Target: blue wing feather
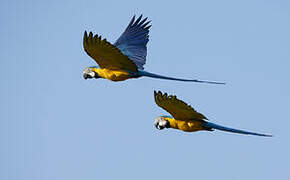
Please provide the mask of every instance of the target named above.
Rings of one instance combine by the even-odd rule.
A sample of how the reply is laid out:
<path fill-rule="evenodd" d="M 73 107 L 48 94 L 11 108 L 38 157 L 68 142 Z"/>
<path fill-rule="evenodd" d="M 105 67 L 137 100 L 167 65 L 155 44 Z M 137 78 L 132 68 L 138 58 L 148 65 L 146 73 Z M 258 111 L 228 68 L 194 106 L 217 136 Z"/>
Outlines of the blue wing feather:
<path fill-rule="evenodd" d="M 144 69 L 144 67 L 143 67 L 146 62 L 147 48 L 147 44 L 149 40 L 149 29 L 152 25 L 147 25 L 151 22 L 147 21 L 147 17 L 142 20 L 142 14 L 135 22 L 135 17 L 134 15 L 129 24 L 125 30 L 122 34 L 114 44 L 123 54 L 127 56 L 137 65 L 138 69 Z"/>

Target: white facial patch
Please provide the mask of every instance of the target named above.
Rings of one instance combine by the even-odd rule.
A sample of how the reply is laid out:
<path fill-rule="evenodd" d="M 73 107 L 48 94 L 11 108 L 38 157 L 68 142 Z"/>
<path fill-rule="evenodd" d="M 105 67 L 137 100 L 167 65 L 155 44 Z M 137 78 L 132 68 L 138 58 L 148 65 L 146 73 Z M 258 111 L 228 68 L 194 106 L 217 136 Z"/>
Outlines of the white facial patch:
<path fill-rule="evenodd" d="M 167 122 L 165 121 L 167 120 L 162 119 L 162 121 L 159 121 L 159 126 L 161 126 L 165 127 Z"/>
<path fill-rule="evenodd" d="M 89 76 L 93 77 L 95 76 L 95 72 L 91 71 L 86 74 L 91 75 Z"/>
<path fill-rule="evenodd" d="M 163 117 L 158 117 L 155 119 L 155 123 L 153 124 L 157 124 L 157 125 L 165 127 L 166 123 L 167 123 L 166 120 L 165 121 Z"/>

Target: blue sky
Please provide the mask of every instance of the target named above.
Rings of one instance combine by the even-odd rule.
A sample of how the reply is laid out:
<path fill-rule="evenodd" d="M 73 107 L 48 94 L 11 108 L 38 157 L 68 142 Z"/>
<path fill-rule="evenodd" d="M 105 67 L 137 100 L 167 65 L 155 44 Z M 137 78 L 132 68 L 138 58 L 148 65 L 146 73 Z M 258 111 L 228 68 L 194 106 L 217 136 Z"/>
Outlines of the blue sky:
<path fill-rule="evenodd" d="M 1 37 L 0 106 L 0 159 L 0 179 L 6 180 L 121 179 L 219 179 L 230 180 L 259 179 L 268 180 L 289 178 L 289 138 L 290 72 L 290 34 L 290 3 L 286 1 L 213 1 L 176 1 L 172 2 L 158 1 L 71 1 L 11 1 L 5 0 L 0 2 Z M 87 56 L 82 47 L 82 38 L 84 30 L 93 31 L 114 42 L 124 30 L 133 15 L 142 14 L 152 20 L 147 60 L 145 69 L 152 72 L 184 78 L 195 78 L 228 82 L 226 86 L 178 82 L 143 78 L 116 83 L 105 80 L 83 80 L 82 71 L 85 67 L 94 65 L 94 61 Z M 159 131 L 153 126 L 155 116 L 168 114 L 153 102 L 153 90 L 161 90 L 177 96 L 190 104 L 213 122 L 228 126 L 257 132 L 275 134 L 273 138 L 246 136 L 220 132 L 206 132 L 186 133 L 170 129 Z"/>

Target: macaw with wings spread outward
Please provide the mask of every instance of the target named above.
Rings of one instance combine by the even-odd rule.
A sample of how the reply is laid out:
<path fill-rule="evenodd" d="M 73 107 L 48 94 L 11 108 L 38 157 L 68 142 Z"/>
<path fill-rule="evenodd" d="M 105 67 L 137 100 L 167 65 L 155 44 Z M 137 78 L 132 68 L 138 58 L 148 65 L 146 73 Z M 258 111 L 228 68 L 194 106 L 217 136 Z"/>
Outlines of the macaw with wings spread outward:
<path fill-rule="evenodd" d="M 99 67 L 96 66 L 88 67 L 83 71 L 83 76 L 85 79 L 92 78 L 103 78 L 108 79 L 112 81 L 121 81 L 132 78 L 138 78 L 144 76 L 155 78 L 171 80 L 182 81 L 197 82 L 201 83 L 224 84 L 224 83 L 208 81 L 204 81 L 193 79 L 184 79 L 169 77 L 164 76 L 151 73 L 144 71 L 144 65 L 146 61 L 147 49 L 147 44 L 149 40 L 149 28 L 152 26 L 148 24 L 151 22 L 146 20 L 147 18 L 142 19 L 142 14 L 136 21 L 134 15 L 128 26 L 123 33 L 119 38 L 114 44 L 109 43 L 106 39 L 102 39 L 101 36 L 95 35 L 95 37 L 91 31 L 88 35 L 85 30 L 83 41 L 83 45 L 86 52 L 89 56 L 95 60 Z"/>
<path fill-rule="evenodd" d="M 162 92 L 158 92 L 154 91 L 154 96 L 156 104 L 160 107 L 164 109 L 174 117 L 168 116 L 160 116 L 155 119 L 155 127 L 160 130 L 167 128 L 172 128 L 181 130 L 187 132 L 193 132 L 202 130 L 213 131 L 216 129 L 218 130 L 225 131 L 242 134 L 251 135 L 271 137 L 272 135 L 263 134 L 252 132 L 236 129 L 231 128 L 208 122 L 206 117 L 202 114 L 196 111 L 190 106 L 184 102 L 171 95 L 168 96 L 167 93 L 162 94 Z"/>

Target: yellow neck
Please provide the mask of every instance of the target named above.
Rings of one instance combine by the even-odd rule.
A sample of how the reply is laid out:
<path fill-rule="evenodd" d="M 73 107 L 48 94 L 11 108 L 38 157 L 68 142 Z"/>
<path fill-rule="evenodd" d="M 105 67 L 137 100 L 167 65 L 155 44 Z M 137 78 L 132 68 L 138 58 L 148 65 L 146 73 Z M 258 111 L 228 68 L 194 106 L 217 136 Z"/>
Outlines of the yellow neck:
<path fill-rule="evenodd" d="M 103 78 L 108 79 L 112 81 L 122 81 L 130 78 L 130 73 L 126 71 L 122 70 L 114 70 L 102 68 L 93 68 L 93 72 L 94 70 L 98 75 L 99 76 Z"/>
<path fill-rule="evenodd" d="M 164 117 L 165 120 L 169 121 L 170 125 L 171 128 L 178 129 L 178 121 L 173 118 L 168 117 Z"/>
<path fill-rule="evenodd" d="M 168 117 L 164 117 L 165 120 L 169 121 L 171 129 L 172 128 L 177 129 L 188 132 L 191 132 L 203 130 L 207 130 L 209 128 L 205 128 L 203 125 L 204 121 L 202 120 L 177 120 L 173 118 Z"/>

